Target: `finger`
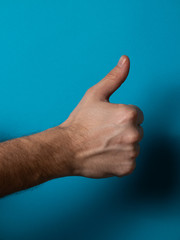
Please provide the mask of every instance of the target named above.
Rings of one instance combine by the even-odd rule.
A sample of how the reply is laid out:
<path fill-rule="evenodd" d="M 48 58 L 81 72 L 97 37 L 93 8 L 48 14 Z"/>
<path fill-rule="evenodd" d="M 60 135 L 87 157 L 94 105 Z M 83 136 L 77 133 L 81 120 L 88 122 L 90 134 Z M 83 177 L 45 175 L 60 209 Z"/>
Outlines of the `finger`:
<path fill-rule="evenodd" d="M 96 97 L 100 100 L 104 100 L 109 101 L 109 98 L 112 94 L 114 92 L 118 89 L 125 80 L 129 72 L 130 65 L 130 61 L 128 57 L 124 55 L 120 58 L 120 59 L 118 63 L 111 72 L 108 73 L 105 78 L 104 78 L 99 82 L 95 85 L 93 86 L 95 91 Z"/>
<path fill-rule="evenodd" d="M 137 112 L 137 123 L 138 125 L 143 123 L 144 119 L 144 115 L 141 109 L 135 105 L 129 104 L 129 106 L 130 106 L 136 110 Z"/>

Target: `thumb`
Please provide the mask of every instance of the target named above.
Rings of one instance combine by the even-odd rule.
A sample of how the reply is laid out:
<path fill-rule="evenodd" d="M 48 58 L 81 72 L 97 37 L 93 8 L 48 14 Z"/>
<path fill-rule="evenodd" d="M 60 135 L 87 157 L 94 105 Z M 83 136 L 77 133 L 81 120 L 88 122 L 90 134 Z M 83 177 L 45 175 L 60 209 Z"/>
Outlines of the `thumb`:
<path fill-rule="evenodd" d="M 114 92 L 118 89 L 125 80 L 128 74 L 130 66 L 130 61 L 128 57 L 124 55 L 122 55 L 118 63 L 102 80 L 95 85 L 94 86 L 95 93 L 97 98 L 100 100 L 104 100 L 109 101 L 109 98 L 112 94 Z"/>

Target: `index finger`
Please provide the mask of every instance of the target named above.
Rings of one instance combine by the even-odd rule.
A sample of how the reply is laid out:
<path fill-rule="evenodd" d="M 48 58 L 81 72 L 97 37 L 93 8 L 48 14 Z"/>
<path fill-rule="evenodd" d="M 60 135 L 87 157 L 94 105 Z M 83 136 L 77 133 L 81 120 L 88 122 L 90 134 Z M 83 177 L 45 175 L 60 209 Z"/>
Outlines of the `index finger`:
<path fill-rule="evenodd" d="M 143 123 L 144 119 L 144 115 L 142 110 L 138 107 L 135 105 L 129 104 L 129 106 L 130 106 L 136 110 L 138 114 L 137 115 L 137 123 L 138 125 Z"/>

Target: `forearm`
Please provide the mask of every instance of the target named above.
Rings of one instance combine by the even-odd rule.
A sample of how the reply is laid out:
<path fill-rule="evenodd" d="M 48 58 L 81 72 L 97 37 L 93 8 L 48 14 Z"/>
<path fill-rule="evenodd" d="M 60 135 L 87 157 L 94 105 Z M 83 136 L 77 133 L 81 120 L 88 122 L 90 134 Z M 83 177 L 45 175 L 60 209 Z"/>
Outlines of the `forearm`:
<path fill-rule="evenodd" d="M 1 197 L 14 192 L 18 191 L 37 185 L 54 178 L 67 176 L 72 174 L 72 164 L 70 167 L 70 159 L 73 158 L 73 152 L 71 148 L 69 139 L 66 133 L 65 129 L 58 126 L 39 133 L 28 136 L 23 137 L 14 139 L 4 142 L 0 143 L 0 195 Z"/>

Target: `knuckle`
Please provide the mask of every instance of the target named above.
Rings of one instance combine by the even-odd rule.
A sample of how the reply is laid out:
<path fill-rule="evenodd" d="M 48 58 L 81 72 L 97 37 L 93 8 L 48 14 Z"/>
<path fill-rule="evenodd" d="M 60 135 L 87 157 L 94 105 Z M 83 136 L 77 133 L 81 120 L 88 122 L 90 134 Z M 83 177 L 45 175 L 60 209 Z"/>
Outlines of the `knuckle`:
<path fill-rule="evenodd" d="M 135 120 L 137 117 L 138 113 L 136 109 L 133 108 L 129 110 L 128 111 L 126 114 L 127 120 Z"/>
<path fill-rule="evenodd" d="M 130 159 L 134 159 L 138 157 L 139 153 L 139 151 L 135 150 L 134 150 L 130 152 L 129 155 Z"/>
<path fill-rule="evenodd" d="M 114 69 L 107 74 L 105 78 L 108 79 L 110 79 L 114 81 L 115 80 L 118 78 L 119 78 L 119 69 L 115 67 Z"/>
<path fill-rule="evenodd" d="M 140 137 L 140 133 L 137 131 L 132 132 L 131 134 L 129 134 L 128 138 L 128 142 L 131 143 L 135 143 L 139 141 L 141 136 Z"/>
<path fill-rule="evenodd" d="M 128 145 L 128 150 L 131 151 L 135 151 L 137 148 L 136 144 L 131 143 L 129 144 Z"/>
<path fill-rule="evenodd" d="M 134 161 L 132 162 L 130 162 L 123 165 L 125 166 L 120 166 L 118 169 L 117 167 L 114 173 L 115 176 L 119 176 L 120 177 L 131 174 L 134 170 L 136 166 L 136 162 Z"/>
<path fill-rule="evenodd" d="M 135 160 L 133 163 L 127 164 L 124 168 L 124 175 L 128 175 L 132 173 L 135 169 L 136 165 L 136 164 Z"/>

